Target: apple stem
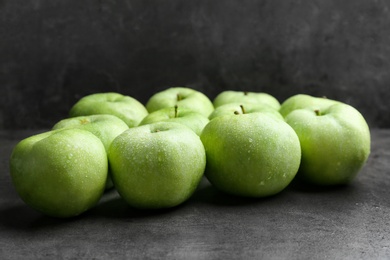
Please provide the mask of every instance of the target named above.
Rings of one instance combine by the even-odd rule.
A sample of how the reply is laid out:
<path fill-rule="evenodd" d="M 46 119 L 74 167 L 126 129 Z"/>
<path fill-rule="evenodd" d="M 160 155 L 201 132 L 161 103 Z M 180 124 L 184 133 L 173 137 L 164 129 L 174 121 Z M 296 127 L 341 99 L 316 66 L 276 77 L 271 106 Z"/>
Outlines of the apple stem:
<path fill-rule="evenodd" d="M 245 96 L 249 94 L 248 93 L 247 91 L 244 91 L 244 94 Z"/>
<path fill-rule="evenodd" d="M 243 105 L 240 105 L 241 110 L 242 114 L 246 114 L 246 112 Z M 238 111 L 234 111 L 235 116 L 236 115 L 239 115 L 241 113 Z"/>
<path fill-rule="evenodd" d="M 177 118 L 178 116 L 178 107 L 176 104 L 174 107 L 174 118 Z"/>
<path fill-rule="evenodd" d="M 246 112 L 243 105 L 240 105 L 242 113 L 245 114 L 246 114 Z"/>
<path fill-rule="evenodd" d="M 177 101 L 183 100 L 182 99 L 182 95 L 181 97 L 180 93 L 177 93 Z"/>
<path fill-rule="evenodd" d="M 320 116 L 321 115 L 320 110 L 317 109 L 315 110 L 314 111 L 316 115 L 316 116 Z"/>

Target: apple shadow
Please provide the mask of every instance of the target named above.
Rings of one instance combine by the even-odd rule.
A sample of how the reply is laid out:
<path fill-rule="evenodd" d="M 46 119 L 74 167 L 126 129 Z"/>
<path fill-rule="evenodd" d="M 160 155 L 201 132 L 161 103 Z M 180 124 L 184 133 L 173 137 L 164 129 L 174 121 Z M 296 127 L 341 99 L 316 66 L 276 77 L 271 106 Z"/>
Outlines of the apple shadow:
<path fill-rule="evenodd" d="M 304 193 L 327 193 L 342 192 L 346 192 L 353 191 L 351 190 L 355 188 L 353 184 L 348 184 L 334 185 L 324 186 L 313 184 L 301 179 L 302 178 L 295 177 L 286 189 L 290 191 Z"/>
<path fill-rule="evenodd" d="M 93 208 L 83 214 L 90 217 L 116 218 L 143 218 L 161 215 L 170 213 L 176 210 L 181 207 L 181 205 L 174 207 L 170 208 L 156 209 L 140 209 L 130 206 L 126 201 L 122 199 L 115 189 L 113 189 L 106 192 L 103 196 L 102 200 Z"/>
<path fill-rule="evenodd" d="M 35 210 L 24 203 L 18 203 L 5 207 L 0 210 L 0 225 L 6 229 L 19 230 L 19 231 L 30 232 L 48 228 L 53 228 L 87 219 L 111 218 L 128 219 L 143 218 L 159 216 L 173 212 L 184 205 L 179 205 L 175 207 L 164 209 L 139 209 L 132 207 L 125 202 L 116 191 L 114 188 L 113 190 L 106 191 L 97 205 L 77 216 L 66 218 L 59 218 L 48 216 Z"/>
<path fill-rule="evenodd" d="M 169 208 L 159 209 L 141 209 L 135 208 L 129 205 L 123 200 L 115 189 L 107 191 L 98 205 L 83 214 L 94 219 L 96 217 L 125 219 L 148 218 L 156 217 L 168 214 L 172 214 L 188 206 L 199 204 L 206 204 L 214 206 L 229 207 L 261 204 L 267 202 L 277 199 L 283 196 L 283 193 L 273 196 L 262 198 L 256 198 L 242 197 L 228 194 L 220 191 L 210 184 L 206 178 L 204 177 L 201 181 L 198 187 L 192 196 L 188 200 L 177 206 Z"/>
<path fill-rule="evenodd" d="M 271 201 L 282 199 L 288 195 L 284 190 L 276 195 L 263 198 L 254 198 L 237 196 L 225 193 L 217 189 L 204 177 L 201 181 L 197 189 L 189 199 L 180 205 L 171 208 L 157 209 L 141 209 L 135 208 L 126 203 L 115 189 L 111 189 L 106 191 L 97 205 L 83 213 L 77 216 L 68 218 L 58 218 L 47 216 L 31 208 L 23 203 L 14 204 L 0 210 L 0 225 L 12 229 L 26 231 L 33 231 L 41 229 L 50 228 L 67 224 L 85 219 L 96 219 L 103 218 L 126 219 L 152 218 L 174 213 L 185 207 L 196 205 L 208 205 L 220 207 L 234 207 L 255 205 L 267 203 Z"/>
<path fill-rule="evenodd" d="M 71 221 L 75 221 L 79 216 L 71 218 L 64 219 L 47 216 L 35 210 L 24 204 L 16 204 L 18 205 L 13 205 L 0 211 L 0 225 L 4 226 L 4 228 L 9 229 L 23 231 L 28 232 L 32 232 L 37 230 L 60 225 Z"/>
<path fill-rule="evenodd" d="M 246 197 L 235 195 L 229 194 L 225 192 L 221 191 L 216 188 L 204 177 L 202 181 L 197 190 L 190 199 L 190 202 L 195 203 L 201 203 L 210 204 L 214 206 L 233 206 L 231 207 L 261 204 L 278 199 L 283 196 L 283 192 L 271 196 L 260 198 Z"/>

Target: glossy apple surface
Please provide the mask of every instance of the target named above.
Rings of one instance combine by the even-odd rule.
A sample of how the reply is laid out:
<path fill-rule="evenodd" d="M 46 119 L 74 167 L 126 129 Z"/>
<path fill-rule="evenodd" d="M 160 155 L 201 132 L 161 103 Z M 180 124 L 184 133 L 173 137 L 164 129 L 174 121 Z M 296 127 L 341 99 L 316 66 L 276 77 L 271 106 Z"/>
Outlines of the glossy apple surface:
<path fill-rule="evenodd" d="M 293 129 L 283 120 L 261 113 L 253 113 L 249 114 L 241 114 L 229 116 L 223 116 L 213 119 L 204 129 L 200 137 L 205 147 L 207 159 L 207 163 L 205 174 L 209 181 L 218 189 L 231 194 L 248 197 L 264 197 L 276 194 L 285 189 L 295 176 L 299 167 L 301 155 L 300 144 L 297 136 Z"/>
<path fill-rule="evenodd" d="M 275 116 L 276 118 L 284 120 L 284 119 L 277 109 L 275 109 L 267 105 L 262 104 L 250 103 L 245 103 L 247 104 L 243 105 L 240 103 L 229 103 L 216 107 L 214 110 L 210 115 L 209 118 L 211 120 L 218 117 L 228 115 L 239 114 L 246 113 L 247 114 L 259 112 L 261 113 L 265 113 L 272 116 Z"/>
<path fill-rule="evenodd" d="M 283 117 L 285 117 L 290 113 L 295 110 L 305 108 L 310 108 L 313 110 L 322 110 L 325 108 L 329 107 L 329 106 L 337 103 L 341 103 L 341 102 L 323 97 L 316 97 L 305 94 L 298 94 L 293 96 L 292 96 L 287 99 L 282 103 L 280 108 L 279 111 Z"/>
<path fill-rule="evenodd" d="M 181 124 L 172 122 L 160 122 L 131 128 L 120 135 L 112 142 L 108 154 L 111 166 L 114 185 L 121 196 L 128 204 L 134 207 L 148 209 L 167 208 L 176 206 L 184 202 L 193 194 L 199 183 L 203 175 L 205 167 L 206 161 L 205 151 L 199 137 L 191 130 L 187 127 Z"/>
<path fill-rule="evenodd" d="M 302 160 L 298 176 L 308 182 L 320 185 L 338 185 L 348 183 L 354 179 L 366 162 L 370 153 L 370 132 L 367 124 L 361 113 L 349 105 L 339 103 L 324 107 L 320 110 L 310 108 L 293 110 L 286 118 L 286 122 L 295 130 L 299 138 L 302 149 Z"/>
<path fill-rule="evenodd" d="M 106 151 L 101 141 L 94 135 L 88 131 L 77 129 L 63 129 L 59 130 L 54 130 L 29 137 L 19 142 L 13 150 L 10 160 L 10 171 L 13 184 L 17 192 L 25 203 L 38 211 L 50 216 L 63 218 L 76 216 L 84 212 L 92 207 L 99 201 L 105 188 L 108 167 Z"/>
<path fill-rule="evenodd" d="M 74 104 L 69 113 L 71 117 L 83 116 L 99 114 L 108 114 L 116 116 L 122 120 L 130 127 L 137 126 L 148 113 L 144 105 L 134 98 L 117 93 L 98 93 L 89 95 L 82 98 L 75 104 Z"/>
<path fill-rule="evenodd" d="M 266 105 L 273 108 L 277 110 L 280 108 L 280 104 L 278 100 L 270 94 L 262 92 L 252 92 L 236 91 L 229 90 L 221 92 L 217 95 L 213 101 L 214 107 L 216 108 L 222 105 L 232 103 L 240 103 L 244 105 L 248 103 Z"/>
<path fill-rule="evenodd" d="M 188 88 L 184 87 L 173 87 L 162 91 L 155 94 L 147 101 L 146 107 L 149 113 L 168 107 L 173 107 L 176 105 L 181 108 L 185 108 L 190 109 L 207 117 L 210 115 L 214 108 L 212 103 L 208 97 L 202 93 L 193 89 Z"/>
<path fill-rule="evenodd" d="M 140 124 L 141 125 L 149 124 L 163 121 L 166 122 L 174 122 L 182 124 L 188 127 L 194 131 L 198 136 L 209 121 L 209 119 L 203 115 L 192 110 L 192 109 L 177 107 L 164 108 L 151 113 L 142 120 Z"/>
<path fill-rule="evenodd" d="M 76 128 L 86 130 L 92 133 L 99 138 L 102 142 L 107 152 L 109 147 L 111 143 L 118 135 L 122 133 L 129 128 L 125 122 L 117 117 L 112 115 L 104 115 L 102 114 L 100 115 L 82 116 L 64 119 L 60 121 L 53 126 L 53 129 L 69 129 Z M 106 189 L 112 188 L 113 184 L 111 179 L 111 175 L 109 170 L 106 186 Z"/>

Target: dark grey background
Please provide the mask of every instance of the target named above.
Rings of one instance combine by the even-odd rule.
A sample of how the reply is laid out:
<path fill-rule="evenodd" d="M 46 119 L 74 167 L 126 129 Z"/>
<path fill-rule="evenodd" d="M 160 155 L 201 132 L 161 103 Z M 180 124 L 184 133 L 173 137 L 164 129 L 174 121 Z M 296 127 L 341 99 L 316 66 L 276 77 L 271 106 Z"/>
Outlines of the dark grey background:
<path fill-rule="evenodd" d="M 281 101 L 292 95 L 299 93 L 326 96 L 346 102 L 359 109 L 372 127 L 389 127 L 390 37 L 390 1 L 340 0 L 282 1 L 265 0 L 231 1 L 190 1 L 168 0 L 163 1 L 127 0 L 120 1 L 106 0 L 65 1 L 57 0 L 0 0 L 0 129 L 31 128 L 47 127 L 66 116 L 72 104 L 85 95 L 96 92 L 115 91 L 132 96 L 144 103 L 155 92 L 171 86 L 188 86 L 204 92 L 212 99 L 222 90 L 231 89 L 269 92 Z"/>
<path fill-rule="evenodd" d="M 105 194 L 97 207 L 79 217 L 69 220 L 59 220 L 46 217 L 26 206 L 13 189 L 8 168 L 8 159 L 13 148 L 20 140 L 37 133 L 66 116 L 71 106 L 81 97 L 94 92 L 115 91 L 132 96 L 145 103 L 152 94 L 171 86 L 188 86 L 204 92 L 212 99 L 221 91 L 228 89 L 269 92 L 281 101 L 294 94 L 305 93 L 338 99 L 358 108 L 373 128 L 390 128 L 389 86 L 390 80 L 390 0 L 285 0 L 193 1 L 165 0 L 158 1 L 132 0 L 0 0 L 0 259 L 52 259 L 58 256 L 75 259 L 162 259 L 355 259 L 390 259 L 390 202 L 389 198 L 390 176 L 390 129 L 372 129 L 372 151 L 366 166 L 351 185 L 329 189 L 301 186 L 299 182 L 294 182 L 277 196 L 261 200 L 247 200 L 220 193 L 204 179 L 195 194 L 182 206 L 161 212 L 139 211 L 127 206 L 114 190 Z"/>

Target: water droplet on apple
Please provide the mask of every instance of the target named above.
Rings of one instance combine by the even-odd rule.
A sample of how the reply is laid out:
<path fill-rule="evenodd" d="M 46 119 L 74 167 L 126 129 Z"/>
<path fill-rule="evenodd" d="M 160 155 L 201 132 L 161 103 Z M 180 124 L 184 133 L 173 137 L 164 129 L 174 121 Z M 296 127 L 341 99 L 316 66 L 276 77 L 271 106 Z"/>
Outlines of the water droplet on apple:
<path fill-rule="evenodd" d="M 72 153 L 71 153 L 67 155 L 66 160 L 67 158 L 67 163 L 70 163 L 72 159 L 73 155 Z"/>

